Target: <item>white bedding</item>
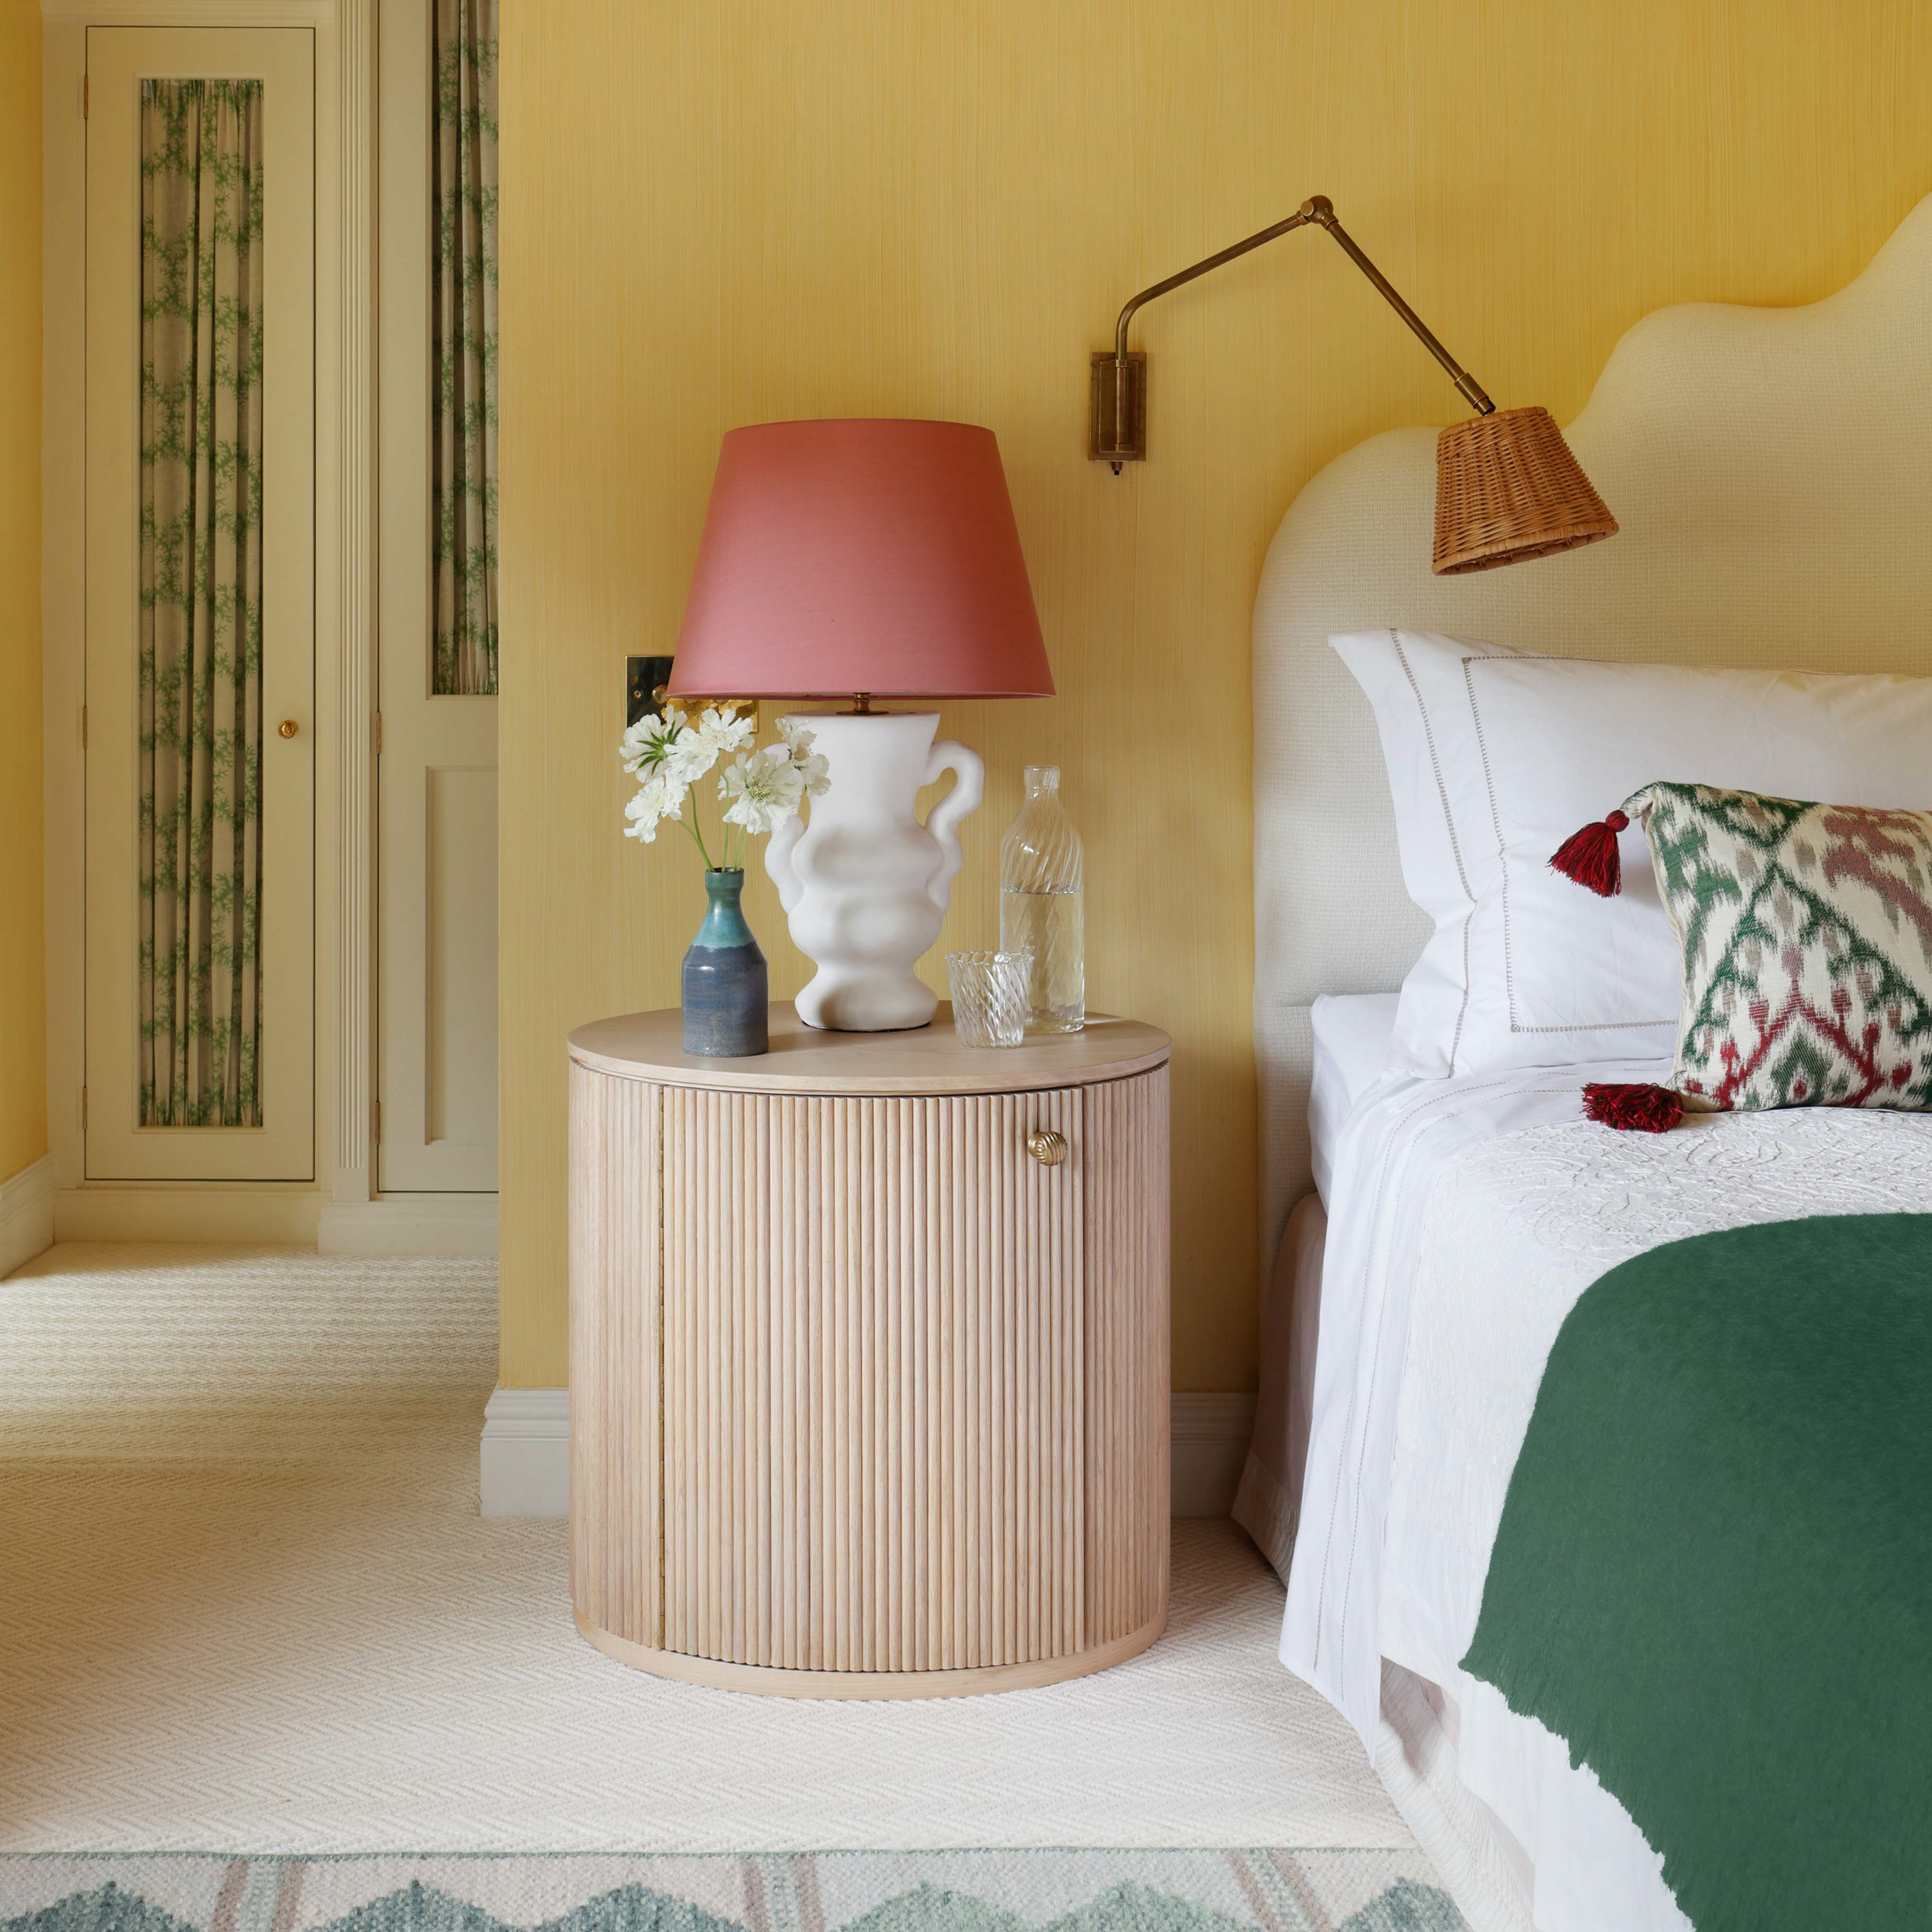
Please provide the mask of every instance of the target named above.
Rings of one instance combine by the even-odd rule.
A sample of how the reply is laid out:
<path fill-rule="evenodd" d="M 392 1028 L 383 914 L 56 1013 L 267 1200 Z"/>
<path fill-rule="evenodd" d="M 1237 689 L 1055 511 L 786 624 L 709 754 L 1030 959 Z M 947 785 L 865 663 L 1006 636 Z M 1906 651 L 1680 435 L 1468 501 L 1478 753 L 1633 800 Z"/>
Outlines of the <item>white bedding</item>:
<path fill-rule="evenodd" d="M 1378 1083 L 1385 1068 L 1399 1004 L 1395 994 L 1320 995 L 1312 1004 L 1312 1076 L 1309 1106 L 1312 1163 L 1318 1195 L 1301 1203 L 1291 1216 L 1263 1300 L 1262 1348 L 1254 1430 L 1232 1512 L 1284 1578 L 1288 1576 L 1312 1412 L 1321 1255 L 1326 1224 L 1322 1211 L 1335 1153 L 1355 1106 Z"/>
<path fill-rule="evenodd" d="M 1399 994 L 1320 994 L 1312 1003 L 1312 1065 L 1309 1109 L 1312 1168 L 1316 1189 L 1324 1203 L 1329 1199 L 1334 1157 L 1342 1132 L 1358 1101 L 1377 1083 L 1386 1070 L 1397 1019 Z"/>
<path fill-rule="evenodd" d="M 1869 1110 L 1802 1110 L 1695 1118 L 1668 1136 L 1616 1135 L 1582 1120 L 1577 1097 L 1584 1078 L 1655 1078 L 1663 1070 L 1648 1062 L 1428 1081 L 1386 1077 L 1363 1100 L 1336 1141 L 1324 1265 L 1313 1423 L 1281 1652 L 1282 1660 L 1336 1702 L 1375 1750 L 1383 1656 L 1441 1688 L 1448 1700 L 1462 1780 L 1507 1826 L 1533 1870 L 1534 1922 L 1550 1932 L 1680 1932 L 1682 1919 L 1636 1827 L 1588 1772 L 1571 1770 L 1564 1746 L 1456 1667 L 1472 1636 L 1496 1529 L 1550 1348 L 1567 1312 L 1593 1280 L 1630 1255 L 1697 1232 L 1825 1213 L 1932 1210 L 1932 1117 Z"/>

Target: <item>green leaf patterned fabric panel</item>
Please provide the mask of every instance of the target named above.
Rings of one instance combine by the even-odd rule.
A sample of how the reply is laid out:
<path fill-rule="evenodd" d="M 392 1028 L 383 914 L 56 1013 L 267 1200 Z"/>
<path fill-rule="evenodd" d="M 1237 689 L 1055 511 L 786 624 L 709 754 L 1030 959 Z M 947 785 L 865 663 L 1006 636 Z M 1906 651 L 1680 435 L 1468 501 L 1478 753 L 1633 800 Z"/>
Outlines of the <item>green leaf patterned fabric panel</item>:
<path fill-rule="evenodd" d="M 494 694 L 497 690 L 497 0 L 435 0 L 435 109 L 432 144 L 435 220 L 431 287 L 434 426 L 433 440 L 434 631 L 431 690 L 436 694 Z"/>
<path fill-rule="evenodd" d="M 1688 784 L 1658 783 L 1636 793 L 1622 808 L 1646 827 L 1660 894 L 1682 948 L 1684 991 L 1674 1084 L 1691 1110 L 1754 1109 L 1814 1104 L 1932 1108 L 1932 812 L 1838 806 Z"/>
<path fill-rule="evenodd" d="M 261 1126 L 261 909 L 263 83 L 190 79 L 144 80 L 141 101 L 142 205 L 140 440 L 139 1121 L 144 1126 Z"/>

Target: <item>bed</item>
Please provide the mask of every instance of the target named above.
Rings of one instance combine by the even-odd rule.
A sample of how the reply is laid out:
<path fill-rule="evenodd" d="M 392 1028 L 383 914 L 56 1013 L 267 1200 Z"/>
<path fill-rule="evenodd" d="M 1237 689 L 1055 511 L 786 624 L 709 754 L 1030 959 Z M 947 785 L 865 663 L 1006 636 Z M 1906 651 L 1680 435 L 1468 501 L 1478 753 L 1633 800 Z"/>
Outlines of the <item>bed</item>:
<path fill-rule="evenodd" d="M 1932 347 L 1922 322 L 1932 291 L 1932 202 L 1915 210 L 1859 280 L 1826 302 L 1789 311 L 1690 307 L 1652 315 L 1619 344 L 1570 440 L 1623 526 L 1616 542 L 1482 578 L 1436 580 L 1426 568 L 1434 438 L 1423 430 L 1380 436 L 1330 464 L 1291 507 L 1270 553 L 1256 609 L 1256 1044 L 1263 1094 L 1263 1360 L 1256 1429 L 1236 1512 L 1291 1586 L 1283 1658 L 1331 1697 L 1362 1732 L 1384 1782 L 1474 1927 L 1579 1932 L 1688 1924 L 1645 1836 L 1566 1744 L 1463 1671 L 1498 1520 L 1553 1342 L 1586 1288 L 1665 1240 L 1814 1216 L 1932 1213 L 1932 1116 L 1825 1108 L 1703 1117 L 1666 1136 L 1614 1136 L 1581 1118 L 1582 1081 L 1661 1078 L 1654 1039 L 1632 1034 L 1633 1054 L 1422 1077 L 1389 1064 L 1396 994 L 1431 931 L 1403 885 L 1388 777 L 1371 710 L 1328 639 L 1391 624 L 1581 661 L 1930 674 Z"/>

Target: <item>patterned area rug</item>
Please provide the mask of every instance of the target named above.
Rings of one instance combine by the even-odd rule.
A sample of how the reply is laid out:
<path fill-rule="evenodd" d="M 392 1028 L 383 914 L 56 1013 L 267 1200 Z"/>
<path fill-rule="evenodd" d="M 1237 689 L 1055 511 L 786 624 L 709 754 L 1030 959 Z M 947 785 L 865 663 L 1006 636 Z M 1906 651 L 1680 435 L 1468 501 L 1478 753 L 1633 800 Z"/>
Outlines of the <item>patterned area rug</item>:
<path fill-rule="evenodd" d="M 576 1856 L 431 1858 L 236 1858 L 201 1855 L 0 1858 L 0 1932 L 1462 1932 L 1465 1924 L 1416 1851 L 1257 1850 L 1216 1851 L 976 1851 L 622 1858 Z"/>

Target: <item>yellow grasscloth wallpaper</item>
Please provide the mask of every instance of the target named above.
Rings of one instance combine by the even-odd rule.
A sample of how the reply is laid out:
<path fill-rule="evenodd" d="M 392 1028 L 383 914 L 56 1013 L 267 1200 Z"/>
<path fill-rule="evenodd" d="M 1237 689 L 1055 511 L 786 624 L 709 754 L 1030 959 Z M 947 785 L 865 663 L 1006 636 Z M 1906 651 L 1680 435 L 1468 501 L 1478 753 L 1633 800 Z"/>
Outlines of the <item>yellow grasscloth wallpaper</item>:
<path fill-rule="evenodd" d="M 1366 436 L 1462 413 L 1448 382 L 1330 242 L 1298 234 L 1155 305 L 1136 328 L 1151 368 L 1150 461 L 1118 479 L 1084 460 L 1087 359 L 1132 290 L 1328 192 L 1352 232 L 1497 400 L 1575 414 L 1618 334 L 1653 308 L 1689 300 L 1805 302 L 1849 280 L 1932 182 L 1932 7 L 1881 0 L 509 0 L 502 65 L 502 1378 L 512 1386 L 566 1379 L 566 1032 L 596 1016 L 676 1003 L 679 962 L 704 908 L 692 854 L 620 838 L 623 657 L 673 646 L 721 434 L 742 422 L 835 414 L 956 417 L 998 432 L 1060 697 L 1052 701 L 946 706 L 942 728 L 982 750 L 990 772 L 940 950 L 994 936 L 998 846 L 1028 762 L 1058 762 L 1086 846 L 1090 1004 L 1161 1023 L 1174 1034 L 1174 1373 L 1184 1390 L 1250 1387 L 1256 1360 L 1255 1098 L 1250 1044 L 1249 615 L 1264 548 L 1286 505 L 1316 469 Z M 769 883 L 755 872 L 747 908 L 783 997 L 803 978 Z"/>
<path fill-rule="evenodd" d="M 0 0 L 0 1181 L 39 1159 L 46 1150 L 44 930 L 40 592 L 40 19 L 37 0 Z"/>

